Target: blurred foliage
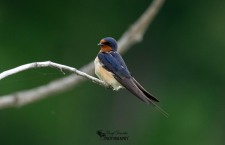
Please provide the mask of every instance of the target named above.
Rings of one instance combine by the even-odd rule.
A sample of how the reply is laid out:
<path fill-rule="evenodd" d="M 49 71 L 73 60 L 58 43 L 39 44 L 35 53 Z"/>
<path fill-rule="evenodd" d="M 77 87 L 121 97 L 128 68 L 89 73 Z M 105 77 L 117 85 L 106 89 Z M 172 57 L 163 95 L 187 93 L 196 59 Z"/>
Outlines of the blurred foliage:
<path fill-rule="evenodd" d="M 196 1 L 192 0 L 186 1 L 172 0 L 166 2 L 159 14 L 149 28 L 142 43 L 136 45 L 123 56 L 133 75 L 149 90 L 161 100 L 160 104 L 170 115 L 169 119 L 163 116 L 152 107 L 144 104 L 125 90 L 115 92 L 103 88 L 88 81 L 69 91 L 23 107 L 0 110 L 0 144 L 5 145 L 15 144 L 20 145 L 40 145 L 103 144 L 125 144 L 134 145 L 138 144 L 171 145 L 224 145 L 225 123 L 224 91 L 225 85 L 225 48 L 225 23 L 224 14 L 225 1 L 217 0 Z M 100 49 L 96 45 L 102 37 L 110 36 L 119 39 L 122 34 L 145 10 L 151 1 L 143 0 L 123 1 L 119 0 L 109 1 L 78 0 L 52 1 L 41 0 L 37 1 L 29 0 L 0 0 L 0 72 L 30 62 L 49 60 L 78 68 L 93 60 Z M 48 69 L 35 69 L 15 75 L 0 81 L 0 95 L 31 88 L 47 83 L 52 80 L 65 76 L 56 70 Z M 117 130 L 126 131 L 130 137 L 128 141 L 101 141 L 95 132 L 100 129 Z"/>

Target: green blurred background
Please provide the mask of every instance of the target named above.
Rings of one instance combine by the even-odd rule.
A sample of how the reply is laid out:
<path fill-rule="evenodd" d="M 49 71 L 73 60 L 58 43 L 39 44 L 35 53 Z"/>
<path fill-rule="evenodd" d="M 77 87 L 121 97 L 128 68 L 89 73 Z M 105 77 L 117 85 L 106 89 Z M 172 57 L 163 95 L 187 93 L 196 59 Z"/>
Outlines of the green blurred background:
<path fill-rule="evenodd" d="M 224 105 L 225 69 L 225 1 L 219 0 L 209 1 L 211 0 L 199 1 L 191 0 L 187 1 L 173 0 L 168 0 L 149 28 L 142 42 L 134 46 L 123 56 L 131 72 L 143 85 L 160 99 L 160 106 L 170 114 L 169 119 L 163 116 L 152 107 L 144 104 L 126 90 L 115 92 L 103 88 L 88 81 L 69 91 L 23 107 L 0 110 L 0 145 L 52 145 L 97 144 L 162 145 L 225 145 L 225 109 Z M 145 10 L 152 1 L 146 0 L 139 0 L 125 1 L 117 0 L 111 1 L 77 0 L 51 1 L 41 0 L 37 1 L 27 0 L 0 0 L 0 72 L 26 63 L 49 60 L 78 68 L 94 59 L 99 50 L 97 44 L 101 38 L 109 36 L 119 39 L 123 33 Z M 57 78 L 66 77 L 55 69 L 40 69 L 30 70 L 10 77 L 0 81 L 0 95 L 3 95 L 45 84 Z M 129 141 L 102 141 L 96 133 L 100 129 L 113 131 L 118 130 L 127 132 L 129 136 Z"/>

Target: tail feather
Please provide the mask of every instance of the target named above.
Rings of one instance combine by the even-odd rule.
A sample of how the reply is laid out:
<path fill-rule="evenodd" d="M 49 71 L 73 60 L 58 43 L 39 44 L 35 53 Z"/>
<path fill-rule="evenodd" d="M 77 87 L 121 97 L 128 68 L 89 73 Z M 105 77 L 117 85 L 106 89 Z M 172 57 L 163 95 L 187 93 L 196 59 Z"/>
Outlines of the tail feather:
<path fill-rule="evenodd" d="M 148 96 L 148 99 L 158 102 L 159 102 L 159 100 L 147 91 L 133 78 L 134 83 L 135 83 L 140 90 L 144 93 L 147 98 Z"/>
<path fill-rule="evenodd" d="M 133 94 L 141 100 L 149 104 L 149 103 L 153 105 L 156 109 L 166 117 L 168 117 L 168 114 L 161 108 L 156 104 L 155 103 L 155 102 L 159 102 L 159 100 L 144 89 L 135 79 L 129 78 L 130 79 L 126 78 L 122 79 L 116 76 L 114 76 L 117 81 Z"/>
<path fill-rule="evenodd" d="M 133 78 L 133 80 L 136 85 L 144 94 L 150 103 L 162 114 L 166 117 L 168 118 L 169 114 L 156 104 L 152 101 L 159 102 L 159 100 L 147 91 Z"/>

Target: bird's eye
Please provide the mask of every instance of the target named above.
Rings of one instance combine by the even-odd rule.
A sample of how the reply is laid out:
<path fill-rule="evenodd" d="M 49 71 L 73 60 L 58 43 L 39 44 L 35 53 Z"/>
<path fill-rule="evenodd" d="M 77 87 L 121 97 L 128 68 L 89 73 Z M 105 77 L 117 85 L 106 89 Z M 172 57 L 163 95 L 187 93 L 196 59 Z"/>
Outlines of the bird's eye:
<path fill-rule="evenodd" d="M 108 42 L 103 43 L 106 45 L 110 45 L 112 43 Z"/>

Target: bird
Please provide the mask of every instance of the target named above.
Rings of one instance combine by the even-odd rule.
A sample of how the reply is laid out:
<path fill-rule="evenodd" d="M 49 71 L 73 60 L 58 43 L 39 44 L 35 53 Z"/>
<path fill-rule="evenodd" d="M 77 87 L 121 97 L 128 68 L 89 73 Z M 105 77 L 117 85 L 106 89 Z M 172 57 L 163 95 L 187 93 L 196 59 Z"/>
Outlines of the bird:
<path fill-rule="evenodd" d="M 95 69 L 95 73 L 98 78 L 103 81 L 108 85 L 114 90 L 117 91 L 122 88 L 125 88 L 142 101 L 148 104 L 151 104 L 159 110 L 163 115 L 168 116 L 168 114 L 155 103 L 159 102 L 159 100 L 154 96 L 150 93 L 143 87 L 140 84 L 131 74 L 123 59 L 119 53 L 117 52 L 118 48 L 118 46 L 117 42 L 114 38 L 110 37 L 106 37 L 106 38 L 101 39 L 98 45 L 99 47 L 100 45 L 100 50 L 96 57 L 94 61 Z"/>

